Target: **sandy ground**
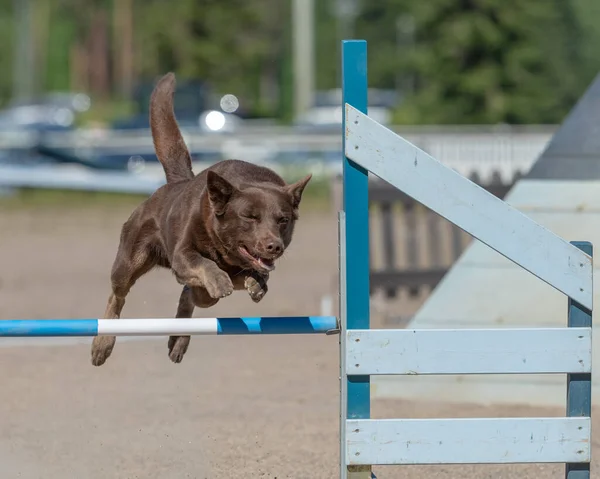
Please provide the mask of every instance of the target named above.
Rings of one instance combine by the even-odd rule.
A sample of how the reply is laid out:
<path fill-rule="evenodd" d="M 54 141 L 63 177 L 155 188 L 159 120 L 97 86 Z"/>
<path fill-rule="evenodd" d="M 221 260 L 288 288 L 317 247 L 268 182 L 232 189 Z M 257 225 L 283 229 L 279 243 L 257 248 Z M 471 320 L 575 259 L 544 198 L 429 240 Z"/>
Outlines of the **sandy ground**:
<path fill-rule="evenodd" d="M 0 341 L 0 479 L 211 478 L 335 478 L 338 474 L 338 336 L 298 337 L 195 337 L 182 364 L 174 365 L 167 358 L 166 338 L 132 341 L 119 340 L 112 357 L 101 369 L 90 366 L 88 341 Z M 129 211 L 95 209 L 80 211 L 0 211 L 0 318 L 97 317 L 103 313 L 108 292 L 108 276 L 121 225 Z M 271 278 L 269 293 L 260 305 L 253 304 L 242 291 L 208 311 L 196 310 L 195 316 L 319 314 L 322 293 L 332 292 L 337 266 L 337 226 L 334 216 L 324 213 L 303 213 L 292 247 Z M 564 478 L 563 465 L 394 467 L 374 468 L 378 478 L 497 479 Z M 373 417 L 474 417 L 562 415 L 563 411 L 521 408 L 482 408 L 466 404 L 449 406 L 425 399 L 421 402 L 373 401 Z M 126 317 L 171 317 L 174 313 L 180 288 L 167 271 L 155 271 L 142 278 L 131 293 L 124 311 Z"/>

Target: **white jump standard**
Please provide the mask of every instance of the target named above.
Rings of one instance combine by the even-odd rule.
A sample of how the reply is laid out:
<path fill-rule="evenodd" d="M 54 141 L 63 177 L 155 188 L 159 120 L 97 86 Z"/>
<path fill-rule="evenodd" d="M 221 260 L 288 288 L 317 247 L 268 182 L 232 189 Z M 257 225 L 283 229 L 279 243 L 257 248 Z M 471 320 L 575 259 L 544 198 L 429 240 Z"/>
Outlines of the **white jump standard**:
<path fill-rule="evenodd" d="M 368 479 L 372 477 L 372 465 L 528 463 L 566 463 L 566 479 L 590 479 L 591 445 L 592 316 L 593 296 L 592 245 L 586 242 L 569 243 L 367 116 L 367 80 L 366 41 L 344 41 L 343 46 L 343 77 L 344 212 L 341 216 L 341 305 L 340 370 L 341 384 L 340 459 L 341 479 Z M 363 209 L 366 202 L 369 172 L 378 176 L 564 294 L 568 299 L 568 327 L 559 329 L 447 330 L 372 330 L 369 326 L 368 309 L 364 312 L 364 295 L 369 290 L 368 275 L 364 268 L 364 259 L 369 257 L 368 238 L 354 239 L 370 226 Z M 370 375 L 421 375 L 427 374 L 565 374 L 567 418 L 369 419 Z"/>

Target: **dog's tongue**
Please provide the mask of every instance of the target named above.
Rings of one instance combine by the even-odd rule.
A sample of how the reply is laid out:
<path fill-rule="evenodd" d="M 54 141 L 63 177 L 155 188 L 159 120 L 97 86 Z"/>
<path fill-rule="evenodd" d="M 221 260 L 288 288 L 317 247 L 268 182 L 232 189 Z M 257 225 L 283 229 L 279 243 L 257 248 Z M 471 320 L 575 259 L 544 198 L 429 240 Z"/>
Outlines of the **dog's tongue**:
<path fill-rule="evenodd" d="M 273 260 L 258 258 L 258 261 L 260 265 L 269 271 L 273 271 L 275 269 L 275 265 Z"/>

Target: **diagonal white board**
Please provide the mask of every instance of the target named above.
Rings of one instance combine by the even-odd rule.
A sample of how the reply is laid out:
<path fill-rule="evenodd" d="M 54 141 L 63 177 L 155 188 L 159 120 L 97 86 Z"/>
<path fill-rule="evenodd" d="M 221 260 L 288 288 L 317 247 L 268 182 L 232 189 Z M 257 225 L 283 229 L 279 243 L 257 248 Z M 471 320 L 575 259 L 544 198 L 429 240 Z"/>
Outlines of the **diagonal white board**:
<path fill-rule="evenodd" d="M 346 123 L 345 155 L 350 159 L 434 211 L 520 266 L 590 310 L 593 306 L 592 275 L 592 260 L 588 255 L 509 205 L 429 155 L 425 152 L 346 103 L 345 107 Z"/>

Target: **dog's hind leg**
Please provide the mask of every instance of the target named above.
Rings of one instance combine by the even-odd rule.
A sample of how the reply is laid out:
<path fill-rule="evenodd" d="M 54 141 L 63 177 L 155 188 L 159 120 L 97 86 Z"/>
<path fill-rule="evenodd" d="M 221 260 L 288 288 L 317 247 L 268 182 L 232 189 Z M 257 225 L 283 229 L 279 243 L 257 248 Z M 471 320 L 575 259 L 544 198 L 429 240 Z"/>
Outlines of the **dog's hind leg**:
<path fill-rule="evenodd" d="M 217 303 L 218 299 L 212 298 L 204 288 L 198 287 L 192 287 L 184 286 L 179 301 L 176 318 L 190 318 L 192 317 L 195 306 L 207 308 Z M 190 336 L 170 336 L 168 343 L 169 357 L 174 363 L 180 363 L 188 348 L 190 341 Z"/>
<path fill-rule="evenodd" d="M 189 345 L 190 340 L 190 336 L 170 336 L 168 343 L 169 358 L 175 363 L 180 363 Z M 194 304 L 191 290 L 188 286 L 184 286 L 180 296 L 179 302 L 176 314 L 176 318 L 191 318 L 194 310 Z"/>
<path fill-rule="evenodd" d="M 119 319 L 122 310 L 125 303 L 125 299 L 131 288 L 140 277 L 153 268 L 156 264 L 156 259 L 146 251 L 141 250 L 130 256 L 123 251 L 119 250 L 113 266 L 111 276 L 112 292 L 109 298 L 103 319 Z M 108 358 L 111 354 L 116 341 L 116 336 L 96 336 L 93 341 L 91 350 L 92 362 L 93 366 L 101 366 Z"/>

